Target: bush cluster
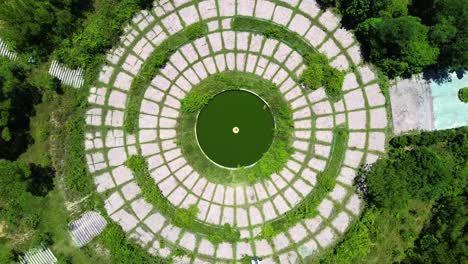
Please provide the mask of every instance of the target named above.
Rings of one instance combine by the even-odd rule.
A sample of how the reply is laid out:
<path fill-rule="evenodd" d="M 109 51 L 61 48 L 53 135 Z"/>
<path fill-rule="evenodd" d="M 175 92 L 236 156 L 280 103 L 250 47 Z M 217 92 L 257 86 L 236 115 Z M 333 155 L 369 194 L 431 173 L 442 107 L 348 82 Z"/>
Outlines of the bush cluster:
<path fill-rule="evenodd" d="M 303 83 L 307 86 L 314 90 L 324 86 L 327 95 L 333 99 L 336 99 L 340 97 L 342 93 L 342 87 L 344 79 L 344 73 L 330 66 L 327 58 L 323 54 L 315 53 L 307 53 L 304 57 L 307 68 L 303 72 L 300 78 Z"/>

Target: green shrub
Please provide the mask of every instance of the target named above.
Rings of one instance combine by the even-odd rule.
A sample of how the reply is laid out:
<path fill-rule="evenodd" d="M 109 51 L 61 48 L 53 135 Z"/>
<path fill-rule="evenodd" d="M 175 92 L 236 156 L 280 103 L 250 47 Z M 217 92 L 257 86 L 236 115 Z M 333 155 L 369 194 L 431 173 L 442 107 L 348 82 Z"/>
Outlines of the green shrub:
<path fill-rule="evenodd" d="M 303 72 L 301 76 L 301 81 L 306 85 L 312 89 L 314 90 L 319 88 L 322 86 L 324 77 L 323 74 L 323 68 L 321 65 L 317 64 L 310 64 Z"/>
<path fill-rule="evenodd" d="M 262 238 L 266 239 L 270 239 L 275 235 L 275 231 L 273 226 L 271 224 L 267 223 L 262 226 L 261 233 Z"/>
<path fill-rule="evenodd" d="M 460 89 L 458 93 L 458 96 L 460 100 L 461 101 L 465 103 L 468 103 L 468 87 L 463 87 L 465 88 Z"/>
<path fill-rule="evenodd" d="M 324 72 L 324 84 L 327 95 L 332 98 L 335 98 L 340 96 L 342 92 L 342 87 L 344 79 L 344 73 L 336 69 L 331 67 L 327 67 Z"/>
<path fill-rule="evenodd" d="M 193 113 L 197 112 L 203 108 L 213 97 L 215 95 L 214 92 L 210 91 L 206 92 L 198 90 L 194 90 L 194 92 L 190 93 L 183 99 L 181 103 L 182 107 L 182 111 L 188 113 Z"/>
<path fill-rule="evenodd" d="M 324 86 L 326 92 L 328 96 L 334 100 L 338 100 L 342 93 L 342 87 L 344 79 L 344 73 L 330 66 L 327 58 L 323 54 L 315 53 L 309 53 L 304 56 L 304 60 L 308 67 L 304 71 L 301 76 L 301 81 L 307 86 L 314 90 Z"/>

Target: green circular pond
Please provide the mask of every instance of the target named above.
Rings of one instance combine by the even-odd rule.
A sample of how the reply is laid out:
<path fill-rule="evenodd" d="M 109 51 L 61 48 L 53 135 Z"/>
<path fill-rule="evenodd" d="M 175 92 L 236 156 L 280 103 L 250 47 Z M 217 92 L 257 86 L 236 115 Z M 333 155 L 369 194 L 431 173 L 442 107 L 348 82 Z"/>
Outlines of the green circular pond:
<path fill-rule="evenodd" d="M 234 168 L 252 165 L 258 161 L 269 148 L 273 140 L 274 134 L 274 119 L 268 106 L 263 100 L 256 95 L 248 91 L 242 90 L 231 90 L 220 93 L 208 102 L 208 103 L 199 113 L 196 125 L 196 134 L 199 145 L 207 157 L 212 161 L 224 167 Z"/>

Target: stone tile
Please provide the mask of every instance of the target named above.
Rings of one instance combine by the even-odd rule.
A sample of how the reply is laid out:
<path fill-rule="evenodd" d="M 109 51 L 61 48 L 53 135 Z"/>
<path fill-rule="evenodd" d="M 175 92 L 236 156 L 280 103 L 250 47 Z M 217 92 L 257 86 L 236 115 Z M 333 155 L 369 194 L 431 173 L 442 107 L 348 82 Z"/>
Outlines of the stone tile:
<path fill-rule="evenodd" d="M 337 216 L 332 222 L 332 224 L 339 232 L 343 234 L 345 232 L 349 225 L 351 221 L 349 215 L 344 212 L 342 212 L 337 215 Z"/>
<path fill-rule="evenodd" d="M 288 27 L 291 31 L 295 32 L 301 36 L 304 36 L 311 24 L 311 21 L 307 18 L 299 14 L 296 14 L 292 19 Z"/>
<path fill-rule="evenodd" d="M 198 15 L 198 13 L 195 7 L 193 6 L 187 6 L 189 7 L 184 8 L 179 11 L 179 13 L 181 17 L 187 25 L 190 25 L 199 21 L 200 19 Z"/>
<path fill-rule="evenodd" d="M 316 243 L 312 238 L 311 240 L 310 240 L 302 245 L 298 248 L 298 251 L 302 258 L 304 258 L 308 257 L 312 255 L 316 252 L 318 251 L 318 247 Z"/>
<path fill-rule="evenodd" d="M 222 208 L 219 206 L 215 204 L 211 204 L 211 205 L 206 221 L 213 224 L 218 225 L 219 225 L 220 221 L 221 214 Z"/>
<path fill-rule="evenodd" d="M 112 220 L 116 222 L 122 227 L 123 231 L 127 232 L 134 228 L 138 223 L 138 220 L 132 215 L 128 213 L 125 209 L 122 209 L 111 215 L 110 216 Z"/>
<path fill-rule="evenodd" d="M 333 138 L 333 133 L 330 131 L 316 131 L 315 134 L 316 139 L 320 141 L 331 143 Z"/>
<path fill-rule="evenodd" d="M 249 225 L 248 217 L 247 212 L 245 209 L 238 207 L 236 209 L 236 223 L 238 227 L 245 227 Z"/>
<path fill-rule="evenodd" d="M 128 91 L 130 88 L 131 84 L 133 80 L 133 77 L 123 72 L 119 72 L 116 77 L 116 79 L 114 83 L 114 86 L 119 89 Z"/>
<path fill-rule="evenodd" d="M 275 6 L 275 4 L 271 2 L 264 0 L 257 0 L 257 5 L 255 11 L 255 15 L 258 19 L 259 18 L 267 20 L 270 20 L 272 17 Z"/>
<path fill-rule="evenodd" d="M 333 203 L 330 201 L 326 199 L 324 199 L 320 204 L 318 207 L 318 210 L 321 216 L 325 218 L 329 218 L 333 211 L 334 207 Z"/>
<path fill-rule="evenodd" d="M 250 223 L 251 225 L 255 225 L 263 223 L 263 218 L 260 212 L 256 207 L 252 206 L 249 207 Z"/>
<path fill-rule="evenodd" d="M 346 205 L 346 208 L 352 212 L 355 215 L 359 214 L 359 213 L 361 206 L 361 201 L 359 197 L 355 194 L 353 194 L 349 199 Z"/>
<path fill-rule="evenodd" d="M 348 146 L 350 147 L 354 147 L 362 149 L 364 149 L 364 148 L 366 144 L 366 133 L 362 132 L 350 132 L 349 135 Z"/>
<path fill-rule="evenodd" d="M 310 167 L 318 171 L 322 171 L 324 170 L 326 165 L 326 161 L 314 158 L 312 158 L 308 164 L 309 166 Z"/>
<path fill-rule="evenodd" d="M 289 246 L 291 242 L 289 240 L 285 234 L 283 233 L 281 233 L 277 235 L 273 238 L 273 242 L 276 251 L 280 251 L 280 250 Z"/>
<path fill-rule="evenodd" d="M 233 255 L 233 251 L 232 244 L 225 242 L 218 245 L 217 252 L 216 254 L 217 258 L 228 259 L 232 259 Z"/>
<path fill-rule="evenodd" d="M 372 84 L 374 85 L 367 86 L 365 89 L 366 95 L 368 99 L 369 104 L 371 107 L 380 106 L 385 104 L 385 98 L 378 84 Z"/>
<path fill-rule="evenodd" d="M 314 25 L 310 28 L 310 29 L 305 36 L 305 37 L 313 47 L 317 47 L 318 45 L 322 43 L 326 36 L 326 34 L 323 30 L 318 27 Z"/>
<path fill-rule="evenodd" d="M 245 256 L 252 256 L 253 254 L 252 249 L 250 244 L 246 242 L 238 242 L 237 244 L 237 248 L 236 252 L 237 254 L 237 259 L 240 259 Z"/>
<path fill-rule="evenodd" d="M 213 256 L 215 252 L 215 250 L 214 246 L 211 242 L 204 238 L 202 238 L 199 245 L 198 249 L 198 253 L 209 256 Z"/>
<path fill-rule="evenodd" d="M 366 129 L 366 119 L 367 121 L 366 111 L 357 111 L 353 112 L 349 112 L 348 114 L 348 118 L 349 128 L 352 129 Z"/>
<path fill-rule="evenodd" d="M 385 150 L 385 133 L 381 132 L 371 132 L 369 135 L 369 150 L 374 150 L 382 152 L 386 151 Z"/>
<path fill-rule="evenodd" d="M 325 247 L 329 246 L 334 240 L 335 239 L 335 235 L 329 226 L 319 233 L 316 237 L 316 239 L 320 246 L 324 248 Z"/>
<path fill-rule="evenodd" d="M 273 200 L 273 203 L 277 211 L 280 215 L 284 213 L 290 209 L 289 205 L 287 205 L 287 204 L 281 195 L 277 195 Z"/>
<path fill-rule="evenodd" d="M 181 230 L 179 227 L 174 226 L 170 224 L 168 224 L 163 228 L 161 232 L 161 236 L 174 243 L 177 241 Z"/>
<path fill-rule="evenodd" d="M 374 109 L 370 110 L 370 127 L 376 129 L 386 128 L 387 124 L 387 114 L 385 108 L 377 108 L 379 109 Z"/>
<path fill-rule="evenodd" d="M 246 0 L 242 1 L 242 4 L 238 4 L 237 7 L 237 14 L 241 16 L 253 16 L 255 7 L 255 0 Z"/>
<path fill-rule="evenodd" d="M 347 150 L 345 156 L 344 164 L 354 168 L 358 168 L 362 159 L 363 155 L 363 152 L 359 151 L 349 150 Z"/>
<path fill-rule="evenodd" d="M 130 201 L 141 193 L 141 191 L 137 184 L 135 182 L 131 182 L 122 187 L 121 191 L 124 197 L 127 201 Z"/>
<path fill-rule="evenodd" d="M 200 14 L 204 20 L 206 20 L 212 18 L 217 17 L 218 12 L 217 11 L 216 5 L 214 0 L 209 0 L 211 1 L 201 1 L 198 6 Z"/>
<path fill-rule="evenodd" d="M 298 243 L 304 239 L 308 236 L 308 233 L 304 227 L 301 223 L 299 223 L 294 226 L 290 228 L 289 228 L 288 232 L 290 236 L 294 241 L 296 243 Z"/>
<path fill-rule="evenodd" d="M 321 116 L 323 117 L 318 117 L 316 120 L 316 128 L 321 129 L 331 129 L 334 125 L 333 120 L 333 116 Z"/>
<path fill-rule="evenodd" d="M 266 201 L 265 203 L 264 201 L 262 208 L 263 214 L 265 218 L 265 221 L 268 221 L 277 217 L 277 214 L 274 208 L 272 203 L 270 201 Z"/>
<path fill-rule="evenodd" d="M 222 3 L 218 0 L 218 10 L 221 17 L 231 17 L 235 15 L 235 8 L 236 10 L 235 0 L 222 0 Z"/>
<path fill-rule="evenodd" d="M 334 34 L 334 37 L 339 41 L 343 48 L 347 48 L 348 47 L 355 41 L 353 36 L 352 33 L 351 33 L 343 28 L 338 28 Z"/>
<path fill-rule="evenodd" d="M 234 208 L 230 207 L 223 207 L 223 214 L 221 220 L 221 224 L 229 223 L 232 227 L 233 226 L 235 222 L 235 219 Z"/>
<path fill-rule="evenodd" d="M 340 19 L 330 11 L 328 10 L 327 10 L 320 16 L 319 21 L 322 25 L 330 31 L 337 28 L 339 25 L 339 23 Z"/>
<path fill-rule="evenodd" d="M 272 248 L 268 242 L 267 240 L 255 240 L 255 250 L 256 254 L 255 255 L 259 257 L 267 256 L 272 254 Z"/>
<path fill-rule="evenodd" d="M 99 192 L 103 192 L 109 189 L 111 189 L 116 186 L 115 185 L 109 173 L 102 173 L 104 174 L 94 177 L 94 182 L 96 186 L 97 191 Z"/>
<path fill-rule="evenodd" d="M 316 1 L 302 1 L 299 7 L 299 9 L 306 13 L 312 17 L 316 17 L 320 11 L 320 8 Z"/>
<path fill-rule="evenodd" d="M 124 201 L 123 199 L 118 192 L 115 192 L 108 197 L 104 202 L 104 206 L 106 210 L 109 215 L 113 213 L 124 205 Z"/>
<path fill-rule="evenodd" d="M 316 217 L 312 219 L 308 219 L 304 221 L 304 223 L 307 228 L 311 233 L 315 233 L 321 226 L 323 222 L 322 218 L 319 216 Z"/>
<path fill-rule="evenodd" d="M 179 242 L 179 245 L 188 250 L 193 251 L 195 247 L 196 240 L 196 236 L 194 234 L 187 232 L 185 232 L 181 238 Z"/>
<path fill-rule="evenodd" d="M 330 38 L 320 47 L 319 51 L 324 54 L 330 59 L 336 56 L 340 51 L 339 49 L 333 40 Z"/>
<path fill-rule="evenodd" d="M 274 15 L 272 20 L 276 23 L 286 26 L 290 20 L 292 12 L 292 10 L 291 9 L 280 6 L 277 6 L 274 12 Z"/>

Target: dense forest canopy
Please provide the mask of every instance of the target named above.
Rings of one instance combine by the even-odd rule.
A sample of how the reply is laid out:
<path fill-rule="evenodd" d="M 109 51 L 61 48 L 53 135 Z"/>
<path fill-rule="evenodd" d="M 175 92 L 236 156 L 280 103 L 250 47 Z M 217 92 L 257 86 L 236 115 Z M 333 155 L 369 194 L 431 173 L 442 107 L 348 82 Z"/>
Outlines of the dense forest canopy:
<path fill-rule="evenodd" d="M 343 15 L 342 23 L 345 27 L 356 30 L 357 36 L 363 47 L 365 57 L 372 62 L 381 67 L 384 72 L 391 77 L 400 76 L 406 76 L 426 70 L 433 73 L 444 73 L 448 70 L 468 70 L 468 34 L 466 25 L 468 24 L 468 5 L 466 0 L 348 0 L 323 0 L 319 2 L 325 7 L 333 7 Z"/>

